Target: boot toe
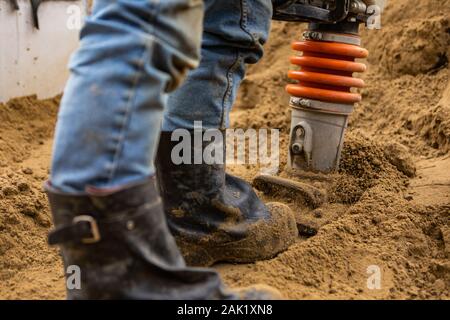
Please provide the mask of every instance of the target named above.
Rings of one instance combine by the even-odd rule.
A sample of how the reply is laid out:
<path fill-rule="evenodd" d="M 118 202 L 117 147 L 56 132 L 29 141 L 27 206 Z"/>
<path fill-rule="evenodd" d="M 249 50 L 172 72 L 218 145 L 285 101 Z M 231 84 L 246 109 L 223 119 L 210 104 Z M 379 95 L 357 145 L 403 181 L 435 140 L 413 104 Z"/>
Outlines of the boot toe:
<path fill-rule="evenodd" d="M 270 219 L 261 220 L 255 223 L 250 229 L 249 236 L 246 242 L 250 252 L 248 262 L 252 262 L 269 259 L 286 250 L 295 242 L 298 236 L 298 231 L 294 214 L 288 206 L 281 203 L 274 202 L 266 204 L 266 205 L 270 213 Z"/>
<path fill-rule="evenodd" d="M 179 238 L 178 242 L 186 261 L 189 265 L 200 266 L 210 266 L 218 262 L 241 263 L 252 263 L 257 261 L 270 259 L 289 248 L 296 240 L 298 236 L 298 232 L 294 215 L 288 206 L 280 203 L 268 203 L 266 206 L 270 213 L 270 218 L 242 222 L 246 224 L 246 236 L 240 240 L 223 242 L 213 234 L 208 235 L 207 239 L 198 239 L 194 242 Z"/>

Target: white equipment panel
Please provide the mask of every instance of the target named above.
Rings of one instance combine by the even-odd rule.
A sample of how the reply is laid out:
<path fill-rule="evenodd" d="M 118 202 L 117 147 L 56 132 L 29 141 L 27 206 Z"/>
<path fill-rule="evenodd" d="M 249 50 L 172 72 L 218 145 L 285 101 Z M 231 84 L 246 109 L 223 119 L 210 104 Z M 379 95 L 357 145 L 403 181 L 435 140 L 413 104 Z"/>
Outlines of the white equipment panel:
<path fill-rule="evenodd" d="M 62 92 L 68 76 L 67 64 L 70 56 L 78 46 L 80 27 L 85 15 L 84 1 L 56 1 L 42 2 L 38 10 L 39 24 L 39 30 L 34 27 L 30 0 L 17 0 L 20 10 L 14 11 L 9 1 L 0 1 L 0 102 L 5 102 L 12 98 L 35 94 L 41 99 L 54 96 Z"/>

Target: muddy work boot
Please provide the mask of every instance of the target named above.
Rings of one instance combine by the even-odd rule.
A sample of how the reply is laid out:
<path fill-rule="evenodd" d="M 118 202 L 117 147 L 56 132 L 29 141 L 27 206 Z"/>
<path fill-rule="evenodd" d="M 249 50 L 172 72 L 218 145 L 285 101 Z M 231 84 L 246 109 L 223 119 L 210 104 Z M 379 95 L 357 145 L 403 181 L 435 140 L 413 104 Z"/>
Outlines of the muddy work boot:
<path fill-rule="evenodd" d="M 60 245 L 66 271 L 71 265 L 73 270 L 79 270 L 80 281 L 78 285 L 74 282 L 67 292 L 67 299 L 264 299 L 279 298 L 275 290 L 250 288 L 243 291 L 230 292 L 225 290 L 217 273 L 211 270 L 187 267 L 168 229 L 155 180 L 151 179 L 148 183 L 138 185 L 110 194 L 93 194 L 78 196 L 62 194 L 48 186 L 46 187 L 56 228 L 49 234 L 49 244 Z"/>
<path fill-rule="evenodd" d="M 250 185 L 241 179 L 225 173 L 224 161 L 219 164 L 196 164 L 188 163 L 174 164 L 171 155 L 173 150 L 176 158 L 179 142 L 171 142 L 171 132 L 163 132 L 161 138 L 156 162 L 157 174 L 169 226 L 188 265 L 199 266 L 209 266 L 217 262 L 248 263 L 271 258 L 288 248 L 296 240 L 298 233 L 294 216 L 288 207 L 279 203 L 270 203 L 266 205 L 259 199 Z M 183 150 L 191 154 L 191 161 L 195 154 L 202 155 L 204 150 L 217 142 L 203 142 L 199 149 L 189 144 L 192 150 Z M 225 143 L 219 142 L 224 160 L 225 150 Z M 221 133 L 223 141 L 225 134 Z M 189 135 L 194 135 L 192 130 Z"/>

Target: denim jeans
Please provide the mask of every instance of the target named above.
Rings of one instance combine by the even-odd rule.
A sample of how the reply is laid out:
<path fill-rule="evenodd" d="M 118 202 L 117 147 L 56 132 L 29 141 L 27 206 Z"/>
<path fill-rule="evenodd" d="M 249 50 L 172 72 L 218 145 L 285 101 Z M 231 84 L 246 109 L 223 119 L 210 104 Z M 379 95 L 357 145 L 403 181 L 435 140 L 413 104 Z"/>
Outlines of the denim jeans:
<path fill-rule="evenodd" d="M 272 7 L 269 0 L 96 0 L 92 15 L 87 20 L 82 30 L 80 47 L 71 59 L 70 66 L 71 75 L 65 89 L 58 117 L 53 153 L 51 176 L 51 185 L 64 192 L 82 194 L 92 188 L 113 189 L 142 181 L 155 174 L 154 159 L 161 129 L 169 131 L 179 128 L 192 128 L 194 120 L 203 121 L 203 127 L 222 128 L 228 125 L 228 114 L 234 101 L 239 84 L 244 76 L 246 63 L 256 63 L 262 56 L 262 46 L 268 37 Z M 187 74 L 186 82 L 176 91 L 170 94 L 182 81 L 186 72 L 199 66 Z"/>

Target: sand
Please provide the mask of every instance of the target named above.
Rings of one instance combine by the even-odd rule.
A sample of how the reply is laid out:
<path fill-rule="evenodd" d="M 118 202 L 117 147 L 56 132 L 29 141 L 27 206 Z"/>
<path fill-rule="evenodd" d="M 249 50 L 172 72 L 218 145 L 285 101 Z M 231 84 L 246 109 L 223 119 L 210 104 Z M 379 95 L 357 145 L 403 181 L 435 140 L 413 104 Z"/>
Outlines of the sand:
<path fill-rule="evenodd" d="M 263 187 L 258 191 L 264 200 L 283 202 L 294 210 L 301 232 L 298 241 L 285 252 L 271 260 L 245 265 L 216 265 L 230 287 L 262 283 L 274 286 L 290 299 L 450 299 L 450 90 L 448 58 L 450 54 L 450 1 L 429 0 L 421 1 L 399 0 L 390 2 L 383 17 L 382 31 L 363 31 L 363 44 L 371 53 L 367 62 L 368 72 L 362 75 L 368 86 L 362 90 L 363 102 L 358 104 L 351 119 L 339 173 L 323 177 L 295 175 L 286 168 L 286 148 L 290 114 L 287 94 L 283 91 L 291 53 L 289 41 L 300 37 L 304 25 L 275 22 L 263 61 L 250 67 L 232 114 L 232 126 L 244 128 L 277 128 L 281 130 L 282 153 L 280 176 L 313 185 L 326 197 L 326 201 L 313 205 L 302 196 L 277 190 L 269 192 Z M 49 210 L 41 185 L 48 175 L 53 129 L 59 98 L 41 101 L 33 97 L 25 97 L 0 106 L 0 299 L 64 299 L 63 269 L 56 250 L 46 245 L 46 235 L 51 225 Z M 258 166 L 235 166 L 228 169 L 251 182 L 259 170 Z M 380 286 L 371 287 L 371 274 L 380 271 Z"/>

